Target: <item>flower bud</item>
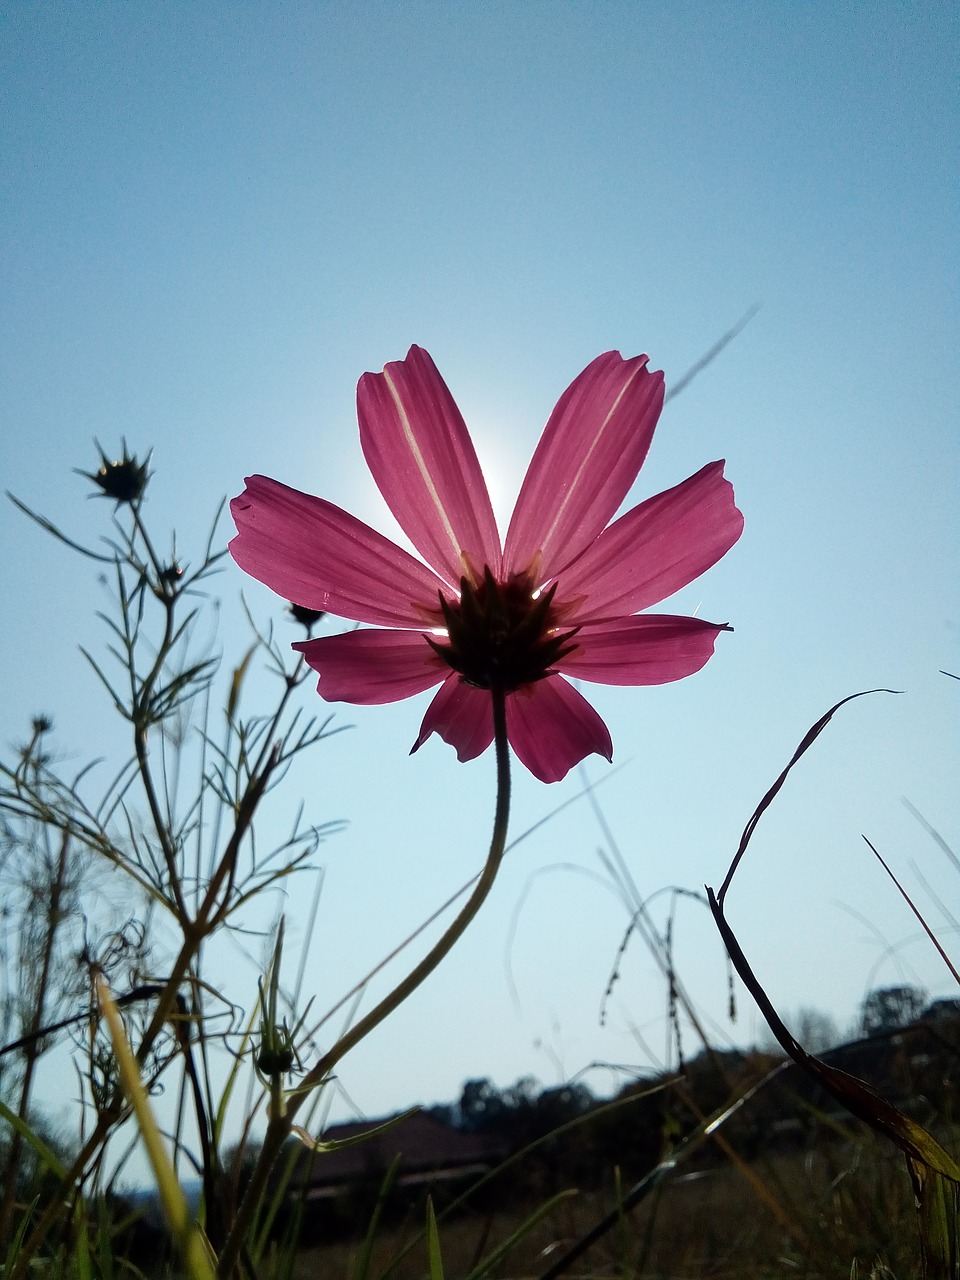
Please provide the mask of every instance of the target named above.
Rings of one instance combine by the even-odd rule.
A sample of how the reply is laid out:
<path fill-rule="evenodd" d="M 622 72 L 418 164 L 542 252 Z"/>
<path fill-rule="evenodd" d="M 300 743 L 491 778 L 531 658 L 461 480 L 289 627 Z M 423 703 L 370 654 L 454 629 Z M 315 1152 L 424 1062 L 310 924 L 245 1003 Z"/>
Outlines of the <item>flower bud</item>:
<path fill-rule="evenodd" d="M 311 609 L 291 602 L 288 611 L 294 620 L 305 627 L 309 637 L 314 626 L 325 616 L 324 611 Z"/>
<path fill-rule="evenodd" d="M 110 461 L 99 444 L 97 446 L 101 456 L 101 466 L 96 473 L 78 472 L 94 482 L 100 491 L 99 496 L 104 496 L 114 499 L 118 505 L 133 505 L 139 502 L 142 497 L 149 479 L 148 467 L 150 456 L 141 464 L 134 455 L 128 455 L 125 441 L 123 441 L 123 454 L 120 460 Z"/>

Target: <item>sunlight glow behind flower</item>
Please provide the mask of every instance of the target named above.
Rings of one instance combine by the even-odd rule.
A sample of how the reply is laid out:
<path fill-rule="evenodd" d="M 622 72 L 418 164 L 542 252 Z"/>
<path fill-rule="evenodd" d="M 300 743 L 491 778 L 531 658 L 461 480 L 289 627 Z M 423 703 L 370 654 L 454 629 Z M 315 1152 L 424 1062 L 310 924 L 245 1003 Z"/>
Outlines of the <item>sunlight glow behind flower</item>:
<path fill-rule="evenodd" d="M 361 446 L 377 486 L 422 562 L 337 506 L 257 475 L 230 505 L 239 533 L 229 546 L 237 565 L 290 601 L 370 625 L 352 632 L 302 641 L 293 646 L 319 674 L 318 692 L 327 700 L 369 705 L 393 702 L 441 685 L 423 719 L 414 751 L 435 731 L 466 761 L 484 752 L 493 740 L 491 688 L 505 692 L 509 743 L 523 764 L 542 781 L 555 781 L 591 752 L 612 760 L 611 736 L 600 716 L 563 676 L 612 685 L 660 685 L 695 673 L 708 661 L 723 625 L 675 615 L 635 615 L 681 589 L 718 561 L 739 538 L 743 524 L 720 460 L 609 524 L 643 465 L 663 403 L 663 374 L 648 370 L 646 355 L 624 360 L 617 351 L 600 355 L 573 381 L 552 412 L 526 475 L 502 544 L 483 475 L 460 411 L 427 352 L 413 345 L 405 359 L 362 377 L 357 388 Z"/>

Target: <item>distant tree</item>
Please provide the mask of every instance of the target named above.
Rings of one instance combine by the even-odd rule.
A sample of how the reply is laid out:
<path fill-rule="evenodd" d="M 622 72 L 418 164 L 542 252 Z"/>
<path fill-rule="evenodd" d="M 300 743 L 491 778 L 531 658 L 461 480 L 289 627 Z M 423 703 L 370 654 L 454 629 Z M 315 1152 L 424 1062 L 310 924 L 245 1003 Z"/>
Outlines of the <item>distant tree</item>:
<path fill-rule="evenodd" d="M 424 1108 L 423 1113 L 437 1121 L 439 1123 L 450 1126 L 455 1126 L 457 1119 L 457 1108 L 454 1104 L 446 1103 L 438 1103 Z"/>
<path fill-rule="evenodd" d="M 488 1132 L 500 1127 L 506 1108 L 503 1095 L 488 1078 L 468 1080 L 464 1085 L 457 1107 L 457 1115 L 460 1128 L 470 1132 Z"/>
<path fill-rule="evenodd" d="M 813 1054 L 820 1054 L 842 1043 L 845 1038 L 833 1016 L 826 1012 L 813 1006 L 801 1006 L 795 1011 L 785 1015 L 785 1022 L 804 1049 Z M 781 1046 L 771 1030 L 764 1025 L 758 1037 L 757 1048 L 763 1053 L 785 1056 Z M 859 1034 L 859 1016 L 853 1036 Z"/>
<path fill-rule="evenodd" d="M 227 1147 L 222 1158 L 224 1172 L 234 1192 L 234 1198 L 238 1200 L 246 1186 L 260 1152 L 259 1144 L 245 1139 Z"/>
<path fill-rule="evenodd" d="M 909 985 L 901 985 L 872 990 L 865 998 L 861 1007 L 861 1032 L 867 1036 L 893 1031 L 910 1024 L 919 1018 L 926 1004 L 926 994 L 922 989 Z"/>
<path fill-rule="evenodd" d="M 519 1147 L 544 1136 L 587 1111 L 594 1102 L 593 1096 L 584 1084 L 569 1084 L 550 1089 L 542 1089 L 535 1077 L 525 1076 L 501 1092 L 487 1079 L 470 1080 L 464 1085 L 460 1100 L 456 1107 L 456 1119 L 460 1127 L 471 1132 L 496 1132 L 507 1137 Z"/>
<path fill-rule="evenodd" d="M 957 1023 L 960 1019 L 960 998 L 952 997 L 942 997 L 934 1000 L 927 1006 L 922 1015 L 924 1020 L 936 1023 Z"/>
<path fill-rule="evenodd" d="M 537 1110 L 546 1133 L 582 1115 L 595 1105 L 595 1099 L 587 1086 L 581 1083 L 576 1083 L 545 1090 L 539 1096 Z"/>
<path fill-rule="evenodd" d="M 518 1079 L 514 1084 L 503 1091 L 502 1100 L 505 1109 L 515 1114 L 524 1112 L 536 1107 L 541 1092 L 539 1083 L 535 1077 L 525 1076 Z"/>
<path fill-rule="evenodd" d="M 828 1013 L 814 1007 L 805 1006 L 798 1010 L 795 1022 L 797 1039 L 809 1053 L 820 1054 L 838 1045 L 842 1038 L 836 1020 Z"/>

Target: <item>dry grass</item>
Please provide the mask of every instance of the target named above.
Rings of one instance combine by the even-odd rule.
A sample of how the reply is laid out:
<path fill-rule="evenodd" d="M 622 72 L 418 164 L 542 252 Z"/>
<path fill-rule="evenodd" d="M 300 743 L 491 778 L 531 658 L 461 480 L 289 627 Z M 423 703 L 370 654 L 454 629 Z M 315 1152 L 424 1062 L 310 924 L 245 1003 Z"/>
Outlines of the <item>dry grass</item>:
<path fill-rule="evenodd" d="M 751 1166 L 762 1178 L 774 1207 L 762 1203 L 741 1173 L 729 1165 L 675 1178 L 625 1218 L 568 1271 L 570 1277 L 621 1277 L 631 1280 L 748 1280 L 754 1277 L 790 1276 L 806 1280 L 849 1280 L 854 1263 L 860 1277 L 894 1275 L 897 1280 L 908 1280 L 917 1274 L 916 1228 L 911 1188 L 900 1156 L 868 1135 L 811 1152 L 779 1156 Z M 542 1273 L 617 1203 L 614 1178 L 604 1193 L 582 1193 L 562 1203 L 489 1273 L 493 1277 L 535 1277 Z M 477 1263 L 511 1235 L 535 1205 L 518 1203 L 515 1210 L 483 1214 L 463 1212 L 440 1223 L 442 1251 L 446 1277 L 468 1276 Z M 366 1276 L 418 1280 L 429 1274 L 423 1241 L 415 1241 L 424 1221 L 418 1214 L 403 1225 L 379 1228 Z M 354 1276 L 362 1246 L 338 1243 L 301 1252 L 294 1273 L 296 1280 Z M 396 1258 L 415 1240 L 399 1263 Z"/>

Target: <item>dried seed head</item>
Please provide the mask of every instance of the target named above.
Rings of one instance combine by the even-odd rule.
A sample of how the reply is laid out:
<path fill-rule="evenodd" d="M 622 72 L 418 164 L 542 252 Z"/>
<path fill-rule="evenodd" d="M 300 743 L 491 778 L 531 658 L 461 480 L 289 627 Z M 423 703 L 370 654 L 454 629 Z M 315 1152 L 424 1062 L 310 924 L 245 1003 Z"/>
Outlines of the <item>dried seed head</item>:
<path fill-rule="evenodd" d="M 96 444 L 101 456 L 101 466 L 94 474 L 77 470 L 96 485 L 99 491 L 97 495 L 112 498 L 118 505 L 133 505 L 139 502 L 143 495 L 150 476 L 148 469 L 150 454 L 141 464 L 134 455 L 129 454 L 124 440 L 121 459 L 111 461 L 98 443 Z"/>

